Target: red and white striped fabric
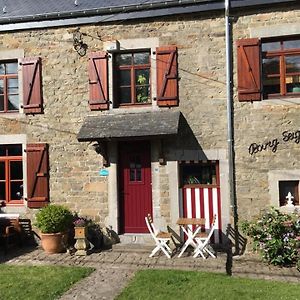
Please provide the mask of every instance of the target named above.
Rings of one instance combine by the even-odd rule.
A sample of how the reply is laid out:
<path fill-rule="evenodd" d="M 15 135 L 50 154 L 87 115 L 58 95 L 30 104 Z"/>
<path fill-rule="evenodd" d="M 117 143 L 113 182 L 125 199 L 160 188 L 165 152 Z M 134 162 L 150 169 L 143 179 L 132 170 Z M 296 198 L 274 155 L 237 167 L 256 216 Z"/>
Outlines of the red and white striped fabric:
<path fill-rule="evenodd" d="M 209 229 L 214 215 L 216 215 L 216 226 L 217 230 L 214 231 L 213 239 L 215 243 L 221 243 L 221 231 L 222 227 L 221 216 L 221 206 L 220 187 L 193 187 L 189 188 L 185 187 L 180 190 L 180 200 L 182 204 L 183 210 L 183 217 L 190 218 L 205 218 L 205 229 Z"/>

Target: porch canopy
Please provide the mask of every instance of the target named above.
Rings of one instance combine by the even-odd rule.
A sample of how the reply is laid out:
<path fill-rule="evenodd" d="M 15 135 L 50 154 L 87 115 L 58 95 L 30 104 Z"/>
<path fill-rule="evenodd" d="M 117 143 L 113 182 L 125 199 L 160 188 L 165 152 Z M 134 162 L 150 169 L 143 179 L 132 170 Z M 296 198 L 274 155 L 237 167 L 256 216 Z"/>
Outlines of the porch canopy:
<path fill-rule="evenodd" d="M 150 138 L 158 138 L 164 136 L 178 135 L 179 126 L 179 122 L 181 114 L 179 111 L 151 111 L 153 112 L 131 113 L 126 113 L 104 114 L 97 116 L 88 116 L 85 120 L 77 136 L 78 141 L 93 141 L 97 140 L 99 141 L 122 140 Z"/>

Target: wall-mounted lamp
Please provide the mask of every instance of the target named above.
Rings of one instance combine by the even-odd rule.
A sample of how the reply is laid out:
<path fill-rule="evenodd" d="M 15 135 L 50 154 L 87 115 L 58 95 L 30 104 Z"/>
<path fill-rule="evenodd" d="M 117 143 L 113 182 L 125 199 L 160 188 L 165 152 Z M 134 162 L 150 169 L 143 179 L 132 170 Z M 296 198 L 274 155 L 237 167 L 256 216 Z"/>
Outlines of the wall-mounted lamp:
<path fill-rule="evenodd" d="M 86 53 L 88 46 L 87 44 L 83 42 L 83 36 L 84 34 L 80 32 L 80 30 L 78 27 L 73 33 L 73 46 L 75 51 L 82 57 L 86 55 Z"/>
<path fill-rule="evenodd" d="M 98 142 L 92 145 L 93 146 L 96 153 L 101 155 L 103 158 L 103 166 L 108 167 L 109 165 L 109 163 L 107 151 L 107 144 L 104 142 Z"/>

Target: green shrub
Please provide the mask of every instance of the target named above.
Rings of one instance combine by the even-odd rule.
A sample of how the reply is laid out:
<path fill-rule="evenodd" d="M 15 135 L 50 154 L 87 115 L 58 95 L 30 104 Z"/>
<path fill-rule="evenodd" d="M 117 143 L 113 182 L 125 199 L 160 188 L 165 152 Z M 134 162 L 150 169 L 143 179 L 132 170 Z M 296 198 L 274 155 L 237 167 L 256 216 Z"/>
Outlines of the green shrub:
<path fill-rule="evenodd" d="M 270 263 L 276 265 L 291 265 L 296 263 L 300 259 L 298 249 L 299 249 L 300 223 L 299 216 L 295 214 L 286 214 L 282 213 L 277 209 L 272 208 L 262 214 L 262 216 L 255 220 L 242 222 L 241 227 L 242 231 L 253 239 L 255 250 L 259 250 L 262 255 L 262 257 Z"/>
<path fill-rule="evenodd" d="M 65 232 L 71 225 L 73 220 L 73 216 L 70 210 L 65 207 L 60 205 L 56 205 L 52 204 L 47 206 L 43 208 L 37 213 L 35 225 L 39 228 L 42 233 L 52 233 Z"/>

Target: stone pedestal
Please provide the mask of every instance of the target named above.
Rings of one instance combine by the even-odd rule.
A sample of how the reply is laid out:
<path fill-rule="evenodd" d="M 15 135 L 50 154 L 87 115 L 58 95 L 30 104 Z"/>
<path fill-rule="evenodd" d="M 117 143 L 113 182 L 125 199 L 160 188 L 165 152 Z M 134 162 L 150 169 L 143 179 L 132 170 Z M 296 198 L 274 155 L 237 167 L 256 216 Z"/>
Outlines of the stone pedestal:
<path fill-rule="evenodd" d="M 87 250 L 89 247 L 89 243 L 87 239 L 86 238 L 86 227 L 75 227 L 75 237 L 76 241 L 75 246 L 76 250 L 75 255 L 78 255 L 83 256 L 87 255 Z"/>

